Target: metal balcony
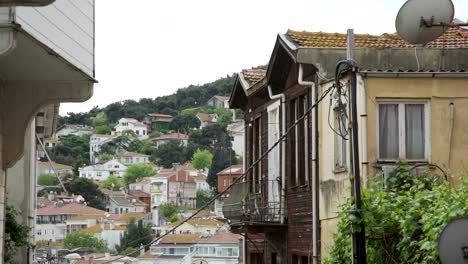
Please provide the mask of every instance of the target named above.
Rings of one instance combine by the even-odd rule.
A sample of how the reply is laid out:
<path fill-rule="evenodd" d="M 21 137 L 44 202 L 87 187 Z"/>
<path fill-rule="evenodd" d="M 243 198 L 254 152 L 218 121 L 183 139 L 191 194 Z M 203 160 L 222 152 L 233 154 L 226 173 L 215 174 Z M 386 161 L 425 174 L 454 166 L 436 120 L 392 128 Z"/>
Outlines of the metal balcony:
<path fill-rule="evenodd" d="M 224 216 L 231 221 L 231 225 L 282 225 L 285 213 L 285 208 L 282 207 L 280 183 L 277 181 L 265 181 L 254 183 L 248 181 L 240 182 L 234 185 L 229 192 L 229 196 L 225 198 L 223 209 Z"/>

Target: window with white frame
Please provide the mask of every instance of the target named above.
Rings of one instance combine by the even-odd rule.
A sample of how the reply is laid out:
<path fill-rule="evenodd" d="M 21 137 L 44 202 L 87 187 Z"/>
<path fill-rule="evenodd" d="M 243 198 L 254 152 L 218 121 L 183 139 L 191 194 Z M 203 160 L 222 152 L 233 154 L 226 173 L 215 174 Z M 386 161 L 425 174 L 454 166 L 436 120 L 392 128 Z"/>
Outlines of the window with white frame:
<path fill-rule="evenodd" d="M 427 160 L 429 153 L 429 105 L 427 101 L 382 101 L 378 103 L 378 129 L 377 133 L 378 143 L 378 154 L 379 160 L 398 160 L 402 159 L 409 160 Z"/>

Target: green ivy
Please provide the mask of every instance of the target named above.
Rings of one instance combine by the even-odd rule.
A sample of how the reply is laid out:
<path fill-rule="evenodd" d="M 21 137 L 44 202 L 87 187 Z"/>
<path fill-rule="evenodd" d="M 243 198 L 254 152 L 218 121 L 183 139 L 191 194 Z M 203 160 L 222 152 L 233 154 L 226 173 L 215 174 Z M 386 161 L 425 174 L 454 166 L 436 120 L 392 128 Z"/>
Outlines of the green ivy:
<path fill-rule="evenodd" d="M 362 220 L 349 213 L 353 206 L 351 198 L 341 207 L 340 220 L 334 238 L 334 244 L 329 257 L 325 259 L 324 264 L 339 264 L 352 263 L 352 255 L 351 236 L 353 229 L 358 226 L 360 220 L 365 223 L 367 257 L 369 263 L 418 263 L 425 264 L 440 263 L 437 249 L 439 237 L 444 227 L 452 220 L 468 216 L 468 182 L 457 188 L 450 187 L 448 183 L 433 175 L 427 171 L 418 176 L 414 176 L 406 163 L 401 163 L 385 183 L 378 181 L 374 182 L 371 188 L 364 190 L 362 195 L 364 212 Z"/>
<path fill-rule="evenodd" d="M 16 217 L 17 217 L 17 213 L 14 207 L 10 205 L 7 205 L 6 210 L 5 235 L 4 259 L 5 263 L 15 263 L 14 258 L 16 254 L 19 247 L 26 246 L 28 245 L 28 239 L 29 227 L 26 225 L 17 222 Z"/>

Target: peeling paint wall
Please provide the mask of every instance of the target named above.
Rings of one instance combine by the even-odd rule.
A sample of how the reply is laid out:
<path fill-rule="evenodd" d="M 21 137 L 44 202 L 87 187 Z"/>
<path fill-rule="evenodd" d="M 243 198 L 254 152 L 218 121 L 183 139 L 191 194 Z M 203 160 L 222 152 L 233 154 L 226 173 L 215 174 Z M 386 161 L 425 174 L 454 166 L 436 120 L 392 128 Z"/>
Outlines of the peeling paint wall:
<path fill-rule="evenodd" d="M 379 163 L 377 159 L 377 102 L 382 99 L 401 100 L 425 100 L 429 103 L 430 141 L 429 162 L 438 165 L 449 174 L 449 181 L 453 186 L 461 184 L 463 179 L 467 179 L 468 158 L 468 128 L 466 124 L 468 120 L 468 78 L 424 77 L 403 77 L 364 77 L 362 82 L 358 82 L 358 93 L 362 92 L 364 84 L 366 95 L 367 129 L 361 126 L 361 118 L 359 122 L 360 157 L 362 162 L 362 141 L 361 135 L 362 129 L 366 129 L 367 135 L 367 153 L 369 164 L 361 166 L 361 172 L 368 171 L 368 178 L 381 177 L 381 167 L 384 163 Z M 350 169 L 335 171 L 335 135 L 328 126 L 328 109 L 330 101 L 328 96 L 319 106 L 319 132 L 320 184 L 320 216 L 321 254 L 322 258 L 327 256 L 333 244 L 333 234 L 339 219 L 337 215 L 339 211 L 339 207 L 351 194 Z M 451 158 L 448 162 L 450 126 L 450 103 L 454 103 L 455 108 L 454 123 L 452 134 Z M 361 103 L 358 96 L 358 116 L 362 114 Z M 320 87 L 321 91 L 325 90 L 332 84 L 328 82 Z M 330 119 L 333 126 L 333 107 L 330 114 Z M 441 174 L 438 170 L 434 170 L 434 173 Z M 349 164 L 349 152 L 347 160 Z M 347 150 L 349 151 L 349 140 Z"/>

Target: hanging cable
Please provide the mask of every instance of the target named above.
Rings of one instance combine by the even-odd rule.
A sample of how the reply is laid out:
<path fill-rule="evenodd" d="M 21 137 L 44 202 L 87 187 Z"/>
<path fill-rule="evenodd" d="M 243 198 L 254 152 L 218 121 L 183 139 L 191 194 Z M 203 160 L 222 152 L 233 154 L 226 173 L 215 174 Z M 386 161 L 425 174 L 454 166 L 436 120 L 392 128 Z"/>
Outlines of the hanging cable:
<path fill-rule="evenodd" d="M 134 254 L 140 251 L 142 247 L 145 248 L 157 242 L 174 231 L 179 227 L 193 218 L 207 207 L 214 202 L 232 188 L 236 184 L 246 176 L 260 162 L 274 149 L 281 143 L 298 124 L 308 117 L 312 110 L 313 109 L 318 106 L 321 101 L 329 94 L 333 87 L 329 87 L 321 96 L 300 118 L 296 120 L 274 144 L 254 162 L 248 167 L 244 173 L 233 181 L 224 191 L 220 192 L 209 200 L 205 205 L 198 209 L 190 216 L 172 228 L 164 234 L 156 238 L 149 243 L 126 255 L 120 257 L 103 263 L 104 264 L 112 262 Z"/>
<path fill-rule="evenodd" d="M 55 167 L 44 145 L 42 141 L 36 132 L 36 138 L 38 141 L 41 147 L 44 152 L 51 167 L 54 172 L 54 174 L 57 178 L 61 186 L 65 193 L 67 193 L 67 191 L 60 177 L 57 172 Z"/>

